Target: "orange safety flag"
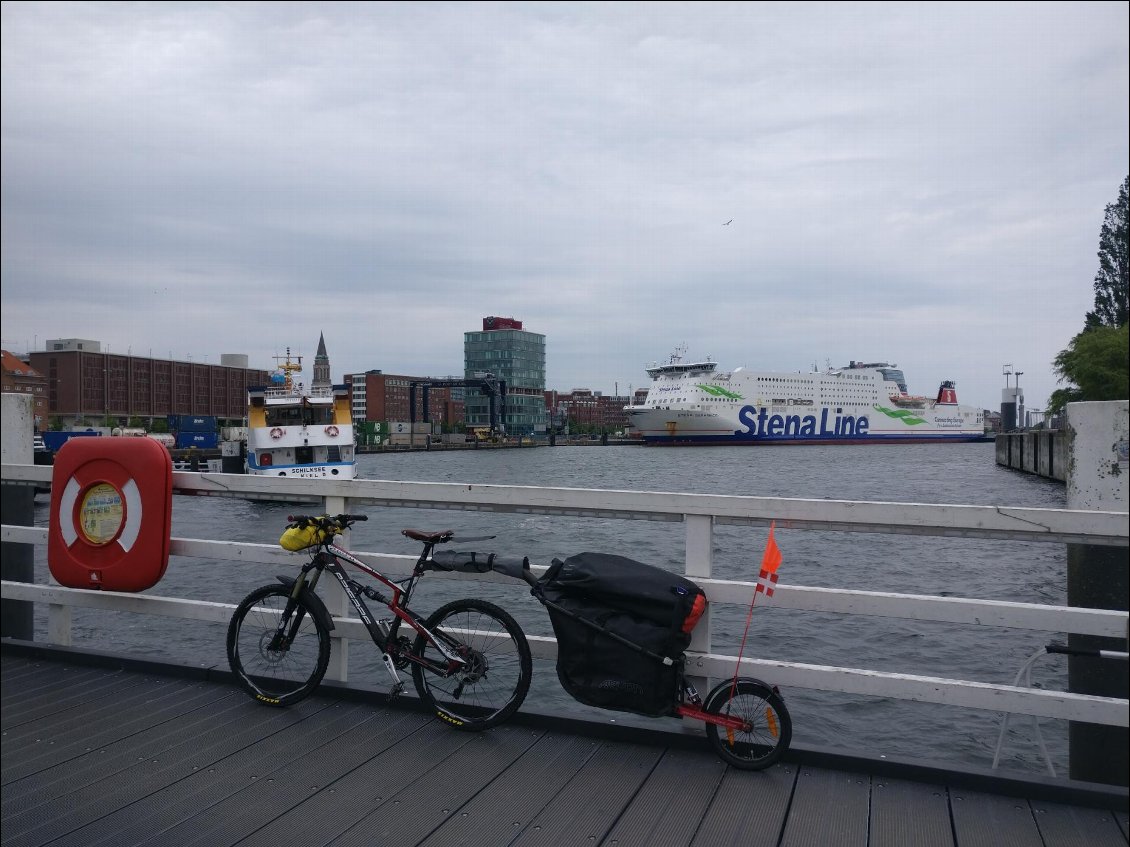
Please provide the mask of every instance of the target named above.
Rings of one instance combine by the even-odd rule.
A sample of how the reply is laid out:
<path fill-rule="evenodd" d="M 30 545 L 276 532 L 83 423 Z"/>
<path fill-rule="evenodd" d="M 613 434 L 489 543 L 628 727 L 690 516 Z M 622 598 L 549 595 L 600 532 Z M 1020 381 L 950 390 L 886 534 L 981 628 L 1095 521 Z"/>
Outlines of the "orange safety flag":
<path fill-rule="evenodd" d="M 773 534 L 775 522 L 771 522 L 769 534 L 762 561 L 762 566 L 754 593 L 761 592 L 768 597 L 772 596 L 778 579 L 776 572 L 782 561 L 782 555 L 777 545 Z"/>
<path fill-rule="evenodd" d="M 777 581 L 777 571 L 783 559 L 782 555 L 775 541 L 773 532 L 775 525 L 775 521 L 771 523 L 758 581 L 752 596 L 746 623 L 738 653 L 734 676 L 731 687 L 731 697 L 735 690 L 750 626 L 757 593 L 763 593 L 768 597 L 772 597 Z"/>

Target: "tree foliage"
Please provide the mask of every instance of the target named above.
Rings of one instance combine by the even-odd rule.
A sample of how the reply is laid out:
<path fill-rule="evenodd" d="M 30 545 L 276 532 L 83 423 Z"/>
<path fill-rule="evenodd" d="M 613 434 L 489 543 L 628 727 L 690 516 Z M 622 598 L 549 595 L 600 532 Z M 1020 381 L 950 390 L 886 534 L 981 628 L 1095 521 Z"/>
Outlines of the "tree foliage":
<path fill-rule="evenodd" d="M 1125 323 L 1120 327 L 1101 326 L 1086 330 L 1074 337 L 1068 348 L 1058 354 L 1054 363 L 1055 370 L 1062 380 L 1069 380 L 1074 386 L 1054 391 L 1049 404 L 1050 411 L 1060 411 L 1068 402 L 1127 399 L 1130 395 L 1130 327 Z"/>
<path fill-rule="evenodd" d="M 1130 289 L 1130 265 L 1128 261 L 1128 219 L 1130 215 L 1130 199 L 1127 194 L 1130 181 L 1129 175 L 1121 187 L 1117 202 L 1107 205 L 1100 235 L 1099 256 L 1099 268 L 1094 281 L 1095 298 L 1094 310 L 1086 314 L 1086 327 L 1090 329 L 1098 326 L 1119 327 L 1127 324 L 1128 296 Z"/>
<path fill-rule="evenodd" d="M 1067 348 L 1056 356 L 1053 368 L 1060 380 L 1069 386 L 1054 391 L 1049 401 L 1048 412 L 1059 412 L 1070 402 L 1126 399 L 1130 394 L 1130 345 L 1128 341 L 1128 294 L 1130 290 L 1130 253 L 1128 246 L 1128 223 L 1130 219 L 1130 175 L 1122 183 L 1117 202 L 1107 205 L 1100 235 L 1099 268 L 1094 281 L 1094 309 L 1086 314 L 1084 331 L 1074 337 Z"/>

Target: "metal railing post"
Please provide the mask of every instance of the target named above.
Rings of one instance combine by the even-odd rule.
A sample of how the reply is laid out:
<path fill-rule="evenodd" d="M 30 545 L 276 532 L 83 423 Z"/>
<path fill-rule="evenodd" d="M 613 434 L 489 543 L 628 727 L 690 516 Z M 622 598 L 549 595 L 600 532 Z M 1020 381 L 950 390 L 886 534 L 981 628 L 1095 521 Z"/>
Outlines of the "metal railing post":
<path fill-rule="evenodd" d="M 713 545 L 713 530 L 714 518 L 710 515 L 686 515 L 686 546 L 685 575 L 692 581 L 699 577 L 708 578 L 712 577 Z M 711 653 L 712 635 L 711 611 L 709 606 L 692 633 L 690 650 L 707 654 Z M 688 673 L 688 680 L 704 697 L 708 692 L 711 682 L 708 677 L 693 676 Z"/>
<path fill-rule="evenodd" d="M 336 627 L 331 633 L 331 648 L 330 659 L 326 674 L 326 678 L 344 683 L 348 681 L 349 640 L 340 634 L 340 630 Z M 329 577 L 320 582 L 328 610 L 335 619 L 346 616 L 350 609 L 346 596 L 336 579 Z M 333 515 L 348 512 L 348 499 L 340 496 L 326 496 L 323 501 L 323 514 Z M 349 532 L 342 536 L 342 544 L 348 549 L 349 545 Z"/>

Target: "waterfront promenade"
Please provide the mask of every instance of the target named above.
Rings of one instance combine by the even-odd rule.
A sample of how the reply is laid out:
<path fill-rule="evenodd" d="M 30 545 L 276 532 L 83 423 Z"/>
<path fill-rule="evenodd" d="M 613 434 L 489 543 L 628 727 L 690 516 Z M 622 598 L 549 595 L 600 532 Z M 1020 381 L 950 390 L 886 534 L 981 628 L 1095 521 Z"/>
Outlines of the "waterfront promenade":
<path fill-rule="evenodd" d="M 765 772 L 740 772 L 722 764 L 701 737 L 604 727 L 527 713 L 485 734 L 459 733 L 417 709 L 409 697 L 390 706 L 378 693 L 324 685 L 314 697 L 288 709 L 272 709 L 251 701 L 220 671 L 158 665 L 8 642 L 3 644 L 3 846 L 10 847 L 221 845 L 574 845 L 870 847 L 1102 847 L 1127 844 L 1126 792 L 1038 779 L 1005 779 L 983 772 L 949 772 L 897 762 L 855 759 L 795 747 L 784 762 Z"/>

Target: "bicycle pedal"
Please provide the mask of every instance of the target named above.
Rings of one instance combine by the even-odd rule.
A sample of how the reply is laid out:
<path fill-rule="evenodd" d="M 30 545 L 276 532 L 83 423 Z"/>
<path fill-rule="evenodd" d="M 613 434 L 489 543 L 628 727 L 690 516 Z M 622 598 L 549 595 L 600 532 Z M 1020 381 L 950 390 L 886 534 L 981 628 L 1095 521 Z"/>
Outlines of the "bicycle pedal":
<path fill-rule="evenodd" d="M 387 697 L 388 701 L 391 702 L 397 697 L 404 693 L 404 685 L 402 682 L 398 682 L 390 688 Z"/>

